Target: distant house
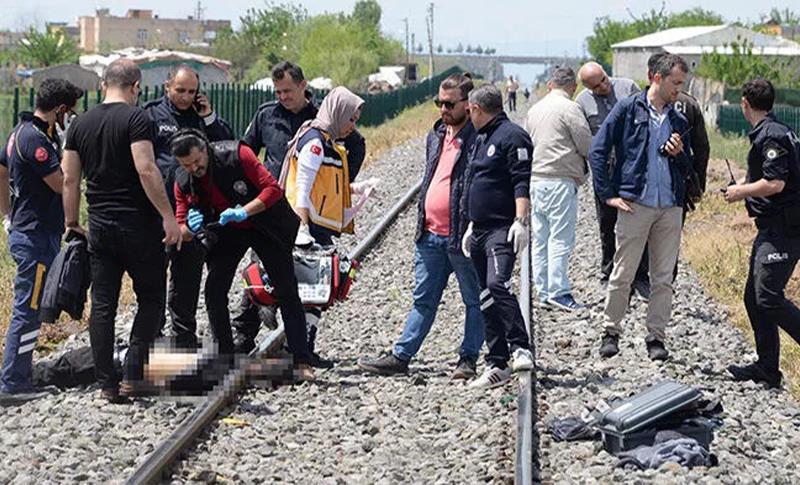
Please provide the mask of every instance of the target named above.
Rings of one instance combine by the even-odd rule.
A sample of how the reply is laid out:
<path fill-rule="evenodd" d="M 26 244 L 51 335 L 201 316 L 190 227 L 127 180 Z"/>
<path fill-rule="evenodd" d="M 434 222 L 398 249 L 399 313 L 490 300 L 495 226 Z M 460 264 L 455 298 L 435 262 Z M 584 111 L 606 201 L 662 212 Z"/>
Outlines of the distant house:
<path fill-rule="evenodd" d="M 80 57 L 79 62 L 82 67 L 89 69 L 101 76 L 106 66 L 115 60 L 124 57 L 130 58 L 138 65 L 142 72 L 142 86 L 154 86 L 164 84 L 171 68 L 179 64 L 187 64 L 194 68 L 199 74 L 201 83 L 227 83 L 229 79 L 229 70 L 231 65 L 229 61 L 187 52 L 164 50 L 148 50 L 132 48 L 115 51 L 108 55 L 84 55 Z"/>
<path fill-rule="evenodd" d="M 756 32 L 739 26 L 729 25 L 686 27 L 665 30 L 612 45 L 613 59 L 613 76 L 642 80 L 646 78 L 646 61 L 653 53 L 666 52 L 682 56 L 687 62 L 691 70 L 699 66 L 703 54 L 712 52 L 731 53 L 730 43 L 747 40 L 753 49 L 753 53 L 780 60 L 797 60 L 800 56 L 800 44 L 780 37 Z"/>

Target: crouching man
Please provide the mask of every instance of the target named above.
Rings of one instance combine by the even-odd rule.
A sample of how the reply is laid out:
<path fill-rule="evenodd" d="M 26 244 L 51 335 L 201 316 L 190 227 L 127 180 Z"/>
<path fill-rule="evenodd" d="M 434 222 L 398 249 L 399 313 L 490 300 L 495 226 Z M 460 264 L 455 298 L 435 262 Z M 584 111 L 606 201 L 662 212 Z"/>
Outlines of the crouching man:
<path fill-rule="evenodd" d="M 512 369 L 508 367 L 509 347 L 513 355 L 513 371 L 530 370 L 532 366 L 529 337 L 517 299 L 511 291 L 511 280 L 517 254 L 528 245 L 529 184 L 533 146 L 529 135 L 519 126 L 510 121 L 502 109 L 502 97 L 498 89 L 492 85 L 483 85 L 469 93 L 470 118 L 478 133 L 468 163 L 466 198 L 469 225 L 463 239 L 463 250 L 466 256 L 471 257 L 478 275 L 480 290 L 480 307 L 486 323 L 487 369 L 469 387 L 485 388 L 500 385 L 511 378 Z"/>
<path fill-rule="evenodd" d="M 203 230 L 201 241 L 208 251 L 206 262 L 208 271 L 205 287 L 205 298 L 210 326 L 221 353 L 234 353 L 234 347 L 228 307 L 228 293 L 238 265 L 248 248 L 253 249 L 266 269 L 279 301 L 289 349 L 293 356 L 298 380 L 312 380 L 313 376 L 307 342 L 305 317 L 298 291 L 292 256 L 292 250 L 300 222 L 287 202 L 281 189 L 250 148 L 235 141 L 209 143 L 201 131 L 194 129 L 181 129 L 170 141 L 170 150 L 181 166 L 176 175 L 175 193 L 177 218 L 185 240 L 190 240 Z"/>

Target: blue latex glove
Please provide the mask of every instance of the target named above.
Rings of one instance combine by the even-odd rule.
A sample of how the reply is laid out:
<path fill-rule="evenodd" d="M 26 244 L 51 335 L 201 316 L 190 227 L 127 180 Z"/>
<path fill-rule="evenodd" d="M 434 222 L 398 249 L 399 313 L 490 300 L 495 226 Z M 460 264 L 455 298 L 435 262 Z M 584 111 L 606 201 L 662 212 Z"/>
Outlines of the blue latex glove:
<path fill-rule="evenodd" d="M 204 218 L 203 214 L 199 211 L 195 209 L 190 209 L 187 216 L 187 225 L 189 229 L 193 234 L 198 232 L 202 227 L 204 222 Z"/>
<path fill-rule="evenodd" d="M 247 219 L 248 215 L 244 207 L 238 206 L 235 208 L 229 208 L 223 211 L 220 215 L 219 221 L 220 225 L 225 225 L 230 222 L 241 222 Z"/>

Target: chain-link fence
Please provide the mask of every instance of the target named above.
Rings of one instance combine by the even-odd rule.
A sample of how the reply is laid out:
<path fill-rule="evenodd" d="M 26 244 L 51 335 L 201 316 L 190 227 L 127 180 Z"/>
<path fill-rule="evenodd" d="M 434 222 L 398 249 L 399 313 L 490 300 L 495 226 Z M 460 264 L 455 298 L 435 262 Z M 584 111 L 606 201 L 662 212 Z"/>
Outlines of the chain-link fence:
<path fill-rule="evenodd" d="M 251 120 L 259 105 L 275 99 L 274 91 L 258 89 L 246 84 L 204 84 L 201 89 L 208 97 L 217 114 L 228 121 L 237 137 L 241 137 Z M 366 101 L 359 121 L 360 125 L 375 126 L 393 117 L 406 108 L 417 104 L 437 93 L 439 83 L 449 75 L 460 71 L 459 67 L 454 67 L 434 77 L 426 79 L 419 83 L 390 92 L 373 95 L 360 94 Z M 35 97 L 33 88 L 25 89 L 16 88 L 10 93 L 0 93 L 0 136 L 3 142 L 7 139 L 7 135 L 16 124 L 19 112 L 33 109 Z M 101 90 L 87 92 L 79 102 L 79 111 L 86 111 L 102 101 Z M 141 94 L 140 105 L 164 95 L 163 85 L 153 89 L 145 88 Z M 314 95 L 320 98 L 326 96 L 327 91 L 314 91 Z"/>

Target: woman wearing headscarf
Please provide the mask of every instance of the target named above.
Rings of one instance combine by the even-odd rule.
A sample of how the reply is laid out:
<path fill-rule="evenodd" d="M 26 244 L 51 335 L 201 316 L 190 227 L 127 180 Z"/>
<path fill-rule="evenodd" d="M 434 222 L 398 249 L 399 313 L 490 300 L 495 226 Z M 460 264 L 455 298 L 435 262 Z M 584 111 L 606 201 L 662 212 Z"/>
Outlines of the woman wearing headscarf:
<path fill-rule="evenodd" d="M 343 139 L 353 131 L 365 101 L 344 87 L 335 87 L 324 99 L 315 118 L 304 123 L 290 142 L 280 179 L 280 183 L 285 189 L 287 199 L 302 221 L 296 242 L 297 246 L 307 246 L 316 241 L 323 245 L 331 245 L 331 235 L 353 232 L 352 218 L 348 216 L 351 205 L 351 189 L 349 185 L 349 171 L 346 149 L 337 140 Z"/>

